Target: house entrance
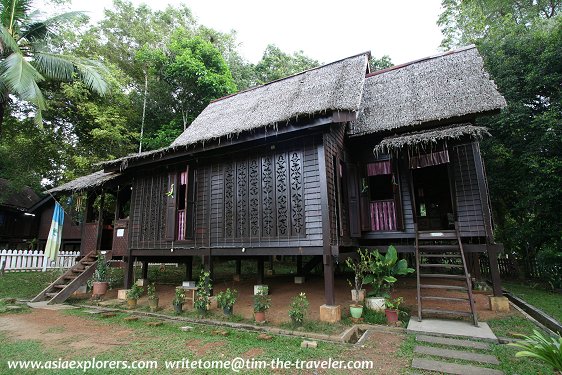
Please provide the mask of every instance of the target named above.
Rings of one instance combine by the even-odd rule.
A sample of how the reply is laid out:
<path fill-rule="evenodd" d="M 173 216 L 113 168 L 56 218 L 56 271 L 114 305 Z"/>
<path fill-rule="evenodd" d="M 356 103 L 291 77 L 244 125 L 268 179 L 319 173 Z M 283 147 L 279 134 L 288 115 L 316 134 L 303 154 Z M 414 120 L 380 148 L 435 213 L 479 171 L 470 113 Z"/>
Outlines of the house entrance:
<path fill-rule="evenodd" d="M 419 230 L 450 229 L 454 229 L 454 217 L 451 190 L 449 180 L 447 164 L 441 164 L 412 170 L 414 186 L 417 220 Z"/>

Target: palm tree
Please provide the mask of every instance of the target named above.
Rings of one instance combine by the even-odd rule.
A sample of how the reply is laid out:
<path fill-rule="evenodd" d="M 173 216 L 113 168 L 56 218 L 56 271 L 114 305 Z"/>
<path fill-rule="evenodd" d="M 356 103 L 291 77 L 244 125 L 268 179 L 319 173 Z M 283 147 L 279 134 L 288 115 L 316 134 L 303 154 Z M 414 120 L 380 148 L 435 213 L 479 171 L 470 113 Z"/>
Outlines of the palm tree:
<path fill-rule="evenodd" d="M 107 85 L 101 74 L 104 69 L 102 64 L 92 60 L 70 55 L 66 55 L 51 51 L 48 39 L 55 34 L 56 26 L 80 16 L 81 12 L 73 12 L 65 13 L 42 20 L 35 19 L 36 11 L 31 12 L 31 0 L 0 0 L 0 136 L 6 107 L 10 99 L 9 95 L 13 95 L 22 100 L 33 104 L 36 109 L 35 119 L 39 125 L 42 121 L 41 112 L 45 107 L 45 101 L 38 83 L 47 80 L 69 81 L 73 79 L 79 79 L 85 83 L 89 89 L 103 95 L 107 89 Z"/>

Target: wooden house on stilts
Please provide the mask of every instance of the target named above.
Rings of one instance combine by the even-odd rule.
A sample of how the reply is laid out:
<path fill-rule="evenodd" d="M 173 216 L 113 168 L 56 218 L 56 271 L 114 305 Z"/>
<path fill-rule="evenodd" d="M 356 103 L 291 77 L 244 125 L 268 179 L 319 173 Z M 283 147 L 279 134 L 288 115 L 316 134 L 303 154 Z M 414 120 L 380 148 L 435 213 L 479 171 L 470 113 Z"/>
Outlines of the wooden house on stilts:
<path fill-rule="evenodd" d="M 467 280 L 464 290 L 470 295 L 470 274 L 479 277 L 479 261 L 490 261 L 495 295 L 502 295 L 496 259 L 501 246 L 494 243 L 486 176 L 478 141 L 489 132 L 475 125 L 476 116 L 497 112 L 506 104 L 484 70 L 482 59 L 474 46 L 465 48 L 375 72 L 369 72 L 368 53 L 354 56 L 213 101 L 169 147 L 109 161 L 103 164 L 103 170 L 51 190 L 53 194 L 81 190 L 89 193 L 82 245 L 83 254 L 102 248 L 124 259 L 128 266 L 126 285 L 131 285 L 134 260 L 145 262 L 181 262 L 190 265 L 194 257 L 202 257 L 204 265 L 212 270 L 213 258 L 257 259 L 256 273 L 259 281 L 263 276 L 265 257 L 275 255 L 314 256 L 323 264 L 325 304 L 320 315 L 326 320 L 337 319 L 338 311 L 334 295 L 334 265 L 360 247 L 385 249 L 390 243 L 417 260 L 419 315 L 424 315 L 424 301 L 439 298 L 431 296 L 433 271 L 441 267 L 435 259 L 456 258 L 460 273 L 448 276 L 441 271 L 437 275 Z M 117 202 L 113 219 L 93 214 L 93 198 L 102 191 L 113 193 Z"/>

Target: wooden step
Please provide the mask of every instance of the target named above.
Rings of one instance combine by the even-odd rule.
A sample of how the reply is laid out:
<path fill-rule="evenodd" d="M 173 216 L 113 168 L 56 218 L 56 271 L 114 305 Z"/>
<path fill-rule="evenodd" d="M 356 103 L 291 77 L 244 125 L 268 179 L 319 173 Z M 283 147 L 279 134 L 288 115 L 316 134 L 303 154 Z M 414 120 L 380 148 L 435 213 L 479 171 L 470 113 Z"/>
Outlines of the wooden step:
<path fill-rule="evenodd" d="M 81 273 L 85 271 L 85 269 L 71 269 L 71 272 L 76 273 Z"/>
<path fill-rule="evenodd" d="M 433 278 L 445 278 L 452 279 L 465 280 L 467 276 L 461 275 L 441 274 L 420 273 L 420 277 Z"/>
<path fill-rule="evenodd" d="M 64 284 L 60 284 L 58 285 L 54 285 L 53 287 L 57 289 L 63 289 L 68 285 Z"/>
<path fill-rule="evenodd" d="M 428 309 L 422 308 L 422 313 L 427 314 L 436 314 L 453 315 L 472 316 L 472 313 L 467 311 L 446 310 L 442 309 Z"/>
<path fill-rule="evenodd" d="M 458 254 L 420 254 L 420 257 L 429 258 L 447 258 L 460 259 L 461 257 L 460 253 Z"/>
<path fill-rule="evenodd" d="M 439 240 L 455 240 L 457 239 L 457 235 L 455 231 L 420 231 L 418 235 L 418 239 L 421 240 L 430 240 L 434 241 Z"/>
<path fill-rule="evenodd" d="M 77 275 L 66 275 L 68 276 L 64 276 L 64 279 L 70 280 L 74 279 L 78 277 Z"/>
<path fill-rule="evenodd" d="M 446 289 L 462 291 L 467 291 L 467 287 L 448 285 L 442 285 L 424 284 L 420 284 L 420 288 L 431 289 Z"/>
<path fill-rule="evenodd" d="M 48 297 L 53 297 L 57 295 L 59 293 L 57 292 L 48 292 L 50 293 L 46 293 L 44 294 Z"/>
<path fill-rule="evenodd" d="M 96 262 L 88 261 L 81 261 L 80 264 L 85 265 L 91 265 L 95 263 Z"/>
<path fill-rule="evenodd" d="M 463 268 L 463 265 L 455 264 L 449 264 L 431 263 L 420 263 L 419 267 L 432 267 L 451 268 Z"/>
<path fill-rule="evenodd" d="M 466 303 L 464 302 L 469 302 L 469 299 L 467 298 L 446 297 L 434 296 L 422 296 L 421 298 L 422 300 L 435 301 L 442 301 L 457 302 L 461 302 Z"/>
<path fill-rule="evenodd" d="M 420 251 L 429 251 L 433 252 L 437 251 L 448 252 L 459 252 L 459 246 L 457 245 L 419 245 L 418 247 Z"/>

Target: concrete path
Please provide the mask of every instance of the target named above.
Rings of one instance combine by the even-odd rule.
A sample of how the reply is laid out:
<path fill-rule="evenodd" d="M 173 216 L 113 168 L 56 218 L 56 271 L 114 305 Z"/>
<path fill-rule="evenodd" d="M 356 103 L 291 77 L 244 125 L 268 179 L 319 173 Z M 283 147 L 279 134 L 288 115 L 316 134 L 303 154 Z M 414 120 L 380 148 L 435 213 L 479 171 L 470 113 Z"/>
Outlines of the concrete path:
<path fill-rule="evenodd" d="M 417 318 L 411 318 L 407 327 L 407 331 L 411 333 L 415 333 L 439 335 L 464 337 L 476 339 L 493 341 L 497 343 L 499 341 L 486 322 L 480 322 L 478 328 L 471 323 L 465 321 L 433 319 L 424 319 L 420 322 L 418 322 Z"/>
<path fill-rule="evenodd" d="M 39 302 L 29 302 L 28 301 L 27 306 L 34 309 L 56 310 L 77 309 L 78 307 L 70 305 L 63 304 L 59 304 L 47 305 L 48 301 L 41 301 Z"/>

